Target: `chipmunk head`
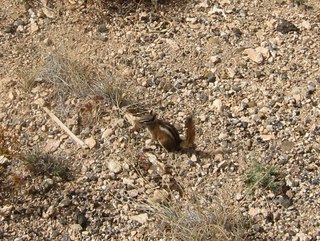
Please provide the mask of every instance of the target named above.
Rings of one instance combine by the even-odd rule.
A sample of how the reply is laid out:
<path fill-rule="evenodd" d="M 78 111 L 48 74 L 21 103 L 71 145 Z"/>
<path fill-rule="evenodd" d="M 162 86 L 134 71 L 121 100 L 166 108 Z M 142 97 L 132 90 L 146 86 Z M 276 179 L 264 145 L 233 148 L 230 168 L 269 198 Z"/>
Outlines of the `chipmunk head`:
<path fill-rule="evenodd" d="M 141 125 L 146 127 L 150 126 L 154 124 L 157 118 L 155 117 L 158 115 L 151 110 L 148 114 L 143 115 L 139 120 L 139 124 L 141 124 Z"/>

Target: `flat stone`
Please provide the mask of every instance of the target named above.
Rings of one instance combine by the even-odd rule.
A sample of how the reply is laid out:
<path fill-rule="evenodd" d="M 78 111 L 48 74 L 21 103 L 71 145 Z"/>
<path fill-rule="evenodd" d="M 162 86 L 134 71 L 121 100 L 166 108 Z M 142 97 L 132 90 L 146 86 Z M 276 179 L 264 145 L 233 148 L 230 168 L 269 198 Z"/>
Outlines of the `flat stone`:
<path fill-rule="evenodd" d="M 148 219 L 148 214 L 146 213 L 144 213 L 142 214 L 130 216 L 130 220 L 133 220 L 138 222 L 142 224 L 146 223 Z"/>
<path fill-rule="evenodd" d="M 250 60 L 256 63 L 260 64 L 262 63 L 264 59 L 262 53 L 259 52 L 254 49 L 250 48 L 249 49 L 245 49 L 243 52 L 243 54 L 247 56 Z"/>
<path fill-rule="evenodd" d="M 91 149 L 95 147 L 96 146 L 96 142 L 94 138 L 92 137 L 85 139 L 84 143 Z"/>
<path fill-rule="evenodd" d="M 44 147 L 44 151 L 49 153 L 52 152 L 56 151 L 59 147 L 61 143 L 61 141 L 60 140 L 50 139 L 49 141 L 48 139 L 46 146 Z"/>

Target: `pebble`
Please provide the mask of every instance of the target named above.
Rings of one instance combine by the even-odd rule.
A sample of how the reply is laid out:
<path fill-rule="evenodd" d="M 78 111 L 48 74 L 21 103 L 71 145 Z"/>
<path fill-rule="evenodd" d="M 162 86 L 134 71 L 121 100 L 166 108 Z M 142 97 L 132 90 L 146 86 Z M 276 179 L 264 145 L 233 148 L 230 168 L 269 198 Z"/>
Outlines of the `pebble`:
<path fill-rule="evenodd" d="M 120 162 L 112 160 L 108 162 L 108 168 L 111 173 L 117 174 L 121 172 L 122 171 L 122 167 Z"/>
<path fill-rule="evenodd" d="M 256 63 L 261 64 L 264 60 L 262 53 L 259 52 L 254 49 L 250 48 L 245 50 L 244 50 L 243 54 L 247 56 L 248 56 L 248 58 L 252 61 Z"/>
<path fill-rule="evenodd" d="M 148 214 L 146 213 L 144 213 L 142 214 L 130 216 L 130 219 L 138 222 L 142 224 L 146 223 L 148 219 Z"/>
<path fill-rule="evenodd" d="M 97 142 L 96 141 L 93 137 L 91 137 L 86 139 L 85 139 L 84 143 L 90 148 L 88 149 L 94 149 L 92 148 L 96 147 Z"/>

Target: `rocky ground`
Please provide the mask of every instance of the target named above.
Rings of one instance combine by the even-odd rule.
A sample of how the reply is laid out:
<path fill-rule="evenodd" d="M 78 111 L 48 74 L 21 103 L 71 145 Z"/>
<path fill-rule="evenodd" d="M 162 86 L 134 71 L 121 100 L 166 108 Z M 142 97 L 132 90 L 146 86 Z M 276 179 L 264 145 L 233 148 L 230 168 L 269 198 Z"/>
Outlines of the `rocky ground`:
<path fill-rule="evenodd" d="M 320 5 L 317 0 L 299 1 L 272 0 L 250 1 L 231 1 L 143 2 L 138 3 L 126 1 L 124 3 L 68 0 L 14 1 L 4 0 L 0 10 L 0 155 L 0 239 L 7 240 L 235 240 L 320 240 L 320 89 Z M 169 153 L 152 141 L 144 130 L 133 131 L 124 117 L 125 107 L 128 103 L 144 104 L 155 110 L 160 117 L 175 124 L 182 134 L 185 117 L 191 113 L 195 116 L 197 135 L 196 139 L 197 151 Z M 48 115 L 44 105 L 87 146 L 82 148 Z"/>

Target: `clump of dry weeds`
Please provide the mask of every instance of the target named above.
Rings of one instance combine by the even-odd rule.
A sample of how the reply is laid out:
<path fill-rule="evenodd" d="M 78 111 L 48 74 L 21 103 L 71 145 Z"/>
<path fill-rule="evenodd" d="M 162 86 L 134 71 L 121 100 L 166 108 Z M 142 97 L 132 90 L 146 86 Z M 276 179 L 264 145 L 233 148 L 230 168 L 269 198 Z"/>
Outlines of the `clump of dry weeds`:
<path fill-rule="evenodd" d="M 71 174 L 70 169 L 68 163 L 66 159 L 58 155 L 52 155 L 47 153 L 43 153 L 39 151 L 37 151 L 30 153 L 26 154 L 24 160 L 23 160 L 25 165 L 28 170 L 36 176 L 57 176 L 65 180 L 71 178 Z"/>
<path fill-rule="evenodd" d="M 61 49 L 54 51 L 45 57 L 39 67 L 34 70 L 23 70 L 19 75 L 21 79 L 20 83 L 24 90 L 29 90 L 35 86 L 37 82 L 47 83 L 53 90 L 53 98 L 52 98 L 56 105 L 64 103 L 69 97 L 102 96 L 107 104 L 120 106 L 129 101 L 129 94 L 123 80 L 115 79 L 111 73 L 103 73 L 94 66 L 86 61 L 84 57 L 77 56 L 66 50 Z"/>
<path fill-rule="evenodd" d="M 221 196 L 216 198 L 208 206 L 208 203 L 202 203 L 198 200 L 184 201 L 186 202 L 165 205 L 161 204 L 150 204 L 150 208 L 162 225 L 164 233 L 173 240 L 202 241 L 202 240 L 219 241 L 224 240 L 241 241 L 245 240 L 246 235 L 248 228 L 248 221 L 239 211 L 238 207 L 234 206 L 230 200 Z"/>

